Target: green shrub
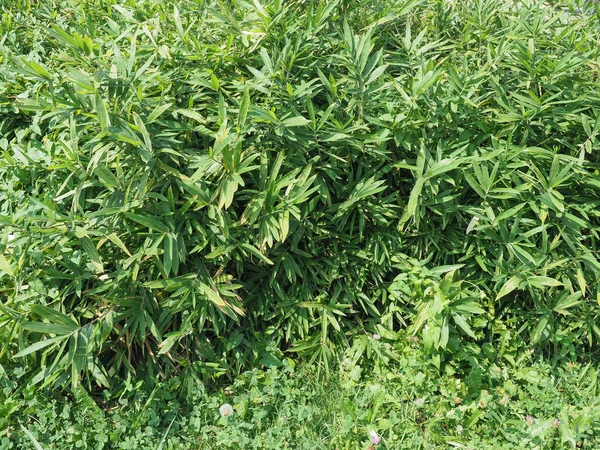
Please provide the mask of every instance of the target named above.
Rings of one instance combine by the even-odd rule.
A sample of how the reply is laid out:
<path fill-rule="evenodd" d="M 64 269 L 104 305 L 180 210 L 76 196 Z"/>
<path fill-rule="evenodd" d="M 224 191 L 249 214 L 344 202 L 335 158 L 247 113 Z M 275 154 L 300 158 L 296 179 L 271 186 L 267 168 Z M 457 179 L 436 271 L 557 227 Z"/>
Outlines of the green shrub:
<path fill-rule="evenodd" d="M 0 49 L 0 224 L 1 356 L 22 360 L 32 385 L 108 386 L 130 375 L 153 382 L 181 372 L 191 379 L 238 373 L 255 366 L 281 367 L 285 352 L 305 358 L 327 371 L 348 347 L 360 359 L 372 333 L 393 336 L 406 326 L 427 341 L 437 367 L 475 342 L 502 343 L 507 334 L 558 355 L 596 344 L 598 337 L 598 188 L 599 74 L 598 18 L 588 6 L 576 13 L 576 2 L 459 2 L 452 8 L 447 1 L 356 1 L 259 2 L 70 0 L 35 2 L 3 2 Z M 398 355 L 381 353 L 384 362 Z"/>

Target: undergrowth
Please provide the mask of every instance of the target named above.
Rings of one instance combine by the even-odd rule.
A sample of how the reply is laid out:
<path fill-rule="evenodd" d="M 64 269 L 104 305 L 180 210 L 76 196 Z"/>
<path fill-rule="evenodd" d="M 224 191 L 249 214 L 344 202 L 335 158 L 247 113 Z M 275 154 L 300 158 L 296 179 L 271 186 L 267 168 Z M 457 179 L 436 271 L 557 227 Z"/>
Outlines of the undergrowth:
<path fill-rule="evenodd" d="M 600 75 L 600 15 L 592 1 L 283 0 L 0 0 L 0 371 L 4 385 L 3 446 L 39 441 L 45 445 L 158 447 L 277 445 L 358 448 L 369 443 L 369 430 L 389 448 L 454 445 L 480 448 L 497 439 L 500 446 L 593 446 L 596 421 L 594 360 L 600 335 L 599 189 Z M 219 419 L 217 405 L 231 401 L 236 414 Z M 301 361 L 302 375 L 329 387 L 297 380 L 291 367 Z M 233 386 L 235 396 L 204 390 L 203 386 Z M 364 373 L 351 389 L 346 369 Z M 571 394 L 573 386 L 592 386 L 581 399 Z M 407 339 L 415 345 L 414 364 L 405 357 Z M 61 409 L 57 423 L 48 419 Z"/>
<path fill-rule="evenodd" d="M 318 381 L 313 367 L 302 365 L 297 367 L 288 359 L 282 367 L 265 370 L 253 369 L 217 389 L 212 385 L 195 384 L 187 396 L 176 395 L 185 379 L 177 377 L 156 385 L 152 391 L 145 391 L 131 381 L 126 381 L 118 391 L 100 398 L 91 398 L 81 389 L 69 397 L 17 388 L 24 371 L 17 370 L 2 377 L 1 449 L 31 448 L 31 439 L 21 429 L 22 424 L 43 448 L 70 449 L 186 449 L 211 448 L 234 449 L 366 449 L 370 444 L 372 430 L 382 439 L 376 448 L 389 449 L 523 449 L 598 448 L 600 428 L 600 405 L 595 363 L 563 361 L 554 366 L 529 353 L 523 354 L 516 366 L 500 365 L 482 356 L 466 377 L 452 365 L 441 374 L 426 359 L 421 344 L 412 342 L 400 348 L 401 355 L 395 363 L 385 366 L 356 365 L 347 357 L 326 382 Z M 233 415 L 222 417 L 218 409 L 225 404 L 233 405 Z"/>

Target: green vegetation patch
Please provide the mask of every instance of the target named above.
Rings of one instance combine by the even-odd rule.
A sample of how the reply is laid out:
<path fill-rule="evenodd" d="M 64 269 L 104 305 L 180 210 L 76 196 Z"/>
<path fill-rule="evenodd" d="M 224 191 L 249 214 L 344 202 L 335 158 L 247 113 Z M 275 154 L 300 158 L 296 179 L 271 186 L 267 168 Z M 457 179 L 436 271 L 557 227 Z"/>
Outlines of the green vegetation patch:
<path fill-rule="evenodd" d="M 213 402 L 199 423 L 214 427 L 212 435 L 192 434 L 205 442 L 267 442 L 252 405 L 245 420 L 233 402 L 234 416 L 215 424 L 218 397 L 193 392 L 198 386 L 243 379 L 246 372 L 286 378 L 291 361 L 304 361 L 319 379 L 337 379 L 346 357 L 355 366 L 391 379 L 393 393 L 401 384 L 386 367 L 399 367 L 407 338 L 419 343 L 425 379 L 476 380 L 491 372 L 484 361 L 494 361 L 500 373 L 521 374 L 520 359 L 527 351 L 554 367 L 593 361 L 600 335 L 600 263 L 598 253 L 600 222 L 600 69 L 600 15 L 591 1 L 309 0 L 305 1 L 129 0 L 0 1 L 0 372 L 10 374 L 4 407 L 10 424 L 3 436 L 19 432 L 13 413 L 34 403 L 52 388 L 77 398 L 90 394 L 93 402 L 133 398 L 124 391 L 163 392 L 178 398 L 198 395 Z M 563 405 L 537 411 L 524 399 L 515 406 L 496 403 L 496 387 L 516 396 L 526 385 L 509 392 L 503 382 L 481 380 L 496 407 L 440 411 L 440 430 L 427 410 L 428 435 L 413 430 L 415 406 L 399 392 L 397 413 L 409 439 L 430 439 L 437 446 L 450 434 L 458 443 L 486 437 L 482 423 L 505 430 L 507 445 L 587 442 L 582 430 L 594 430 L 595 422 L 571 426 L 577 415 Z M 340 431 L 334 419 L 299 422 L 309 438 L 324 445 L 369 441 L 369 430 L 393 449 L 392 425 L 366 430 L 380 420 L 373 402 L 368 420 L 361 416 L 338 436 L 315 430 L 323 422 Z M 156 428 L 134 402 L 152 445 L 187 436 L 174 430 L 190 426 L 176 410 L 156 412 Z M 272 442 L 307 443 L 279 424 Z M 129 421 L 131 414 L 123 404 L 114 419 Z M 321 402 L 336 395 L 316 389 Z M 86 422 L 67 413 L 63 421 Z M 22 419 L 43 441 L 33 422 Z M 591 365 L 581 376 L 593 380 Z M 264 423 L 276 423 L 267 409 Z"/>
<path fill-rule="evenodd" d="M 377 449 L 522 449 L 598 448 L 600 428 L 600 405 L 594 364 L 566 363 L 553 367 L 526 354 L 519 358 L 518 367 L 502 366 L 483 358 L 464 376 L 449 365 L 442 375 L 427 361 L 420 343 L 404 344 L 397 362 L 384 368 L 356 365 L 348 357 L 325 383 L 317 379 L 313 368 L 287 362 L 282 368 L 248 371 L 216 393 L 198 384 L 185 396 L 173 395 L 181 389 L 182 379 L 177 377 L 158 385 L 151 391 L 144 391 L 138 383 L 126 382 L 120 392 L 93 400 L 81 389 L 70 398 L 30 391 L 0 397 L 4 415 L 0 415 L 1 449 L 31 448 L 32 439 L 21 429 L 21 423 L 44 448 L 67 449 L 209 449 L 365 449 L 378 440 Z M 12 392 L 20 381 L 16 373 L 11 385 L 2 377 L 4 393 Z"/>

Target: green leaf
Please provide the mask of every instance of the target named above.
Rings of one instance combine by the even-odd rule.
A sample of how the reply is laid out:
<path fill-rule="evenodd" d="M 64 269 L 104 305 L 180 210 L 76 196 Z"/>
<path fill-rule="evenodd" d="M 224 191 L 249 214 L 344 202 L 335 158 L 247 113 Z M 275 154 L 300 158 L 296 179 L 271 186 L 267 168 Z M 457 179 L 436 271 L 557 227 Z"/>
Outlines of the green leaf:
<path fill-rule="evenodd" d="M 587 283 L 581 267 L 577 268 L 576 276 L 580 290 L 582 295 L 585 295 L 587 287 Z"/>
<path fill-rule="evenodd" d="M 549 316 L 545 313 L 540 319 L 536 327 L 531 335 L 531 344 L 535 344 L 543 340 L 547 339 L 549 330 L 550 320 Z"/>
<path fill-rule="evenodd" d="M 241 99 L 239 108 L 237 125 L 239 134 L 242 131 L 246 123 L 246 120 L 250 105 L 250 99 L 249 88 L 245 88 Z"/>
<path fill-rule="evenodd" d="M 174 104 L 172 103 L 166 103 L 158 106 L 149 114 L 147 118 L 146 123 L 149 124 L 153 122 L 157 119 Z"/>
<path fill-rule="evenodd" d="M 503 297 L 507 295 L 516 289 L 517 289 L 520 283 L 520 279 L 516 276 L 514 276 L 507 280 L 498 293 L 496 297 L 496 301 Z"/>
<path fill-rule="evenodd" d="M 173 262 L 172 253 L 172 241 L 168 234 L 163 240 L 163 263 L 164 269 L 167 275 L 171 272 L 172 262 Z"/>
<path fill-rule="evenodd" d="M 482 198 L 486 198 L 487 194 L 474 178 L 473 176 L 466 172 L 463 175 L 465 179 L 474 191 Z"/>
<path fill-rule="evenodd" d="M 21 424 L 20 425 L 22 430 L 32 443 L 35 449 L 38 450 L 45 450 L 42 446 L 33 435 L 26 427 Z"/>
<path fill-rule="evenodd" d="M 430 179 L 453 170 L 457 168 L 463 161 L 459 159 L 455 160 L 451 159 L 442 159 L 434 164 L 425 174 L 425 177 Z"/>
<path fill-rule="evenodd" d="M 583 295 L 581 292 L 576 292 L 567 296 L 568 292 L 564 292 L 560 297 L 559 301 L 556 304 L 553 309 L 553 311 L 564 315 L 569 315 L 570 313 L 569 309 L 570 309 L 584 302 L 581 299 Z"/>
<path fill-rule="evenodd" d="M 159 350 L 158 354 L 164 354 L 168 353 L 173 346 L 179 341 L 183 334 L 183 333 L 179 332 L 173 332 L 166 335 L 166 339 L 163 340 L 159 345 L 160 350 Z"/>
<path fill-rule="evenodd" d="M 527 283 L 535 287 L 541 288 L 546 287 L 555 287 L 564 285 L 557 280 L 549 277 L 543 276 L 533 276 L 527 278 Z"/>
<path fill-rule="evenodd" d="M 463 298 L 458 300 L 454 301 L 449 304 L 449 309 L 459 311 L 475 314 L 482 314 L 485 312 L 477 302 L 471 298 Z"/>
<path fill-rule="evenodd" d="M 180 15 L 177 6 L 173 6 L 173 16 L 177 32 L 179 36 L 182 40 L 185 36 L 185 35 Z"/>
<path fill-rule="evenodd" d="M 507 210 L 499 215 L 498 215 L 494 221 L 496 224 L 503 220 L 504 220 L 511 217 L 515 215 L 527 204 L 523 203 Z"/>
<path fill-rule="evenodd" d="M 169 232 L 169 228 L 165 225 L 156 219 L 152 217 L 148 216 L 143 216 L 135 213 L 125 212 L 125 216 L 141 225 L 142 225 L 150 229 L 165 233 Z"/>
<path fill-rule="evenodd" d="M 196 121 L 202 124 L 203 124 L 207 121 L 206 120 L 201 114 L 196 111 L 188 109 L 177 109 L 175 112 L 179 114 L 183 115 Z"/>
<path fill-rule="evenodd" d="M 150 135 L 141 117 L 136 113 L 133 114 L 136 126 L 139 128 L 143 138 L 146 149 L 151 153 L 153 149 L 152 142 Z"/>
<path fill-rule="evenodd" d="M 54 309 L 44 305 L 31 305 L 30 308 L 32 312 L 49 321 L 56 324 L 60 324 L 71 328 L 72 332 L 80 326 L 75 320 L 68 316 Z"/>
<path fill-rule="evenodd" d="M 72 36 L 65 31 L 56 24 L 51 25 L 52 30 L 48 30 L 53 36 L 64 44 L 71 46 L 76 49 L 78 49 L 77 43 Z"/>
<path fill-rule="evenodd" d="M 458 270 L 465 266 L 465 264 L 455 264 L 453 265 L 446 265 L 434 267 L 430 269 L 430 272 L 434 274 L 439 275 L 457 270 Z"/>
<path fill-rule="evenodd" d="M 56 344 L 69 338 L 70 335 L 62 335 L 56 337 L 36 342 L 23 350 L 14 355 L 13 358 L 18 358 L 26 356 L 30 354 L 38 351 L 51 345 Z"/>
<path fill-rule="evenodd" d="M 228 246 L 220 246 L 216 248 L 205 256 L 208 259 L 212 259 L 217 258 L 217 257 L 228 253 L 235 249 L 235 246 L 231 245 L 226 245 Z"/>
<path fill-rule="evenodd" d="M 93 52 L 93 43 L 92 39 L 88 36 L 86 34 L 83 39 L 83 49 L 86 55 L 86 56 L 90 56 Z"/>
<path fill-rule="evenodd" d="M 88 236 L 83 236 L 80 240 L 81 245 L 87 254 L 96 270 L 99 272 L 104 272 L 103 264 L 99 254 L 97 251 L 96 247 Z"/>
<path fill-rule="evenodd" d="M 311 121 L 301 116 L 295 116 L 297 117 L 288 118 L 282 121 L 283 126 L 288 127 L 295 127 L 307 125 L 307 124 L 311 123 Z"/>
<path fill-rule="evenodd" d="M 514 243 L 509 243 L 509 247 L 519 260 L 525 264 L 528 264 L 532 266 L 536 266 L 536 261 L 534 257 L 522 246 L 518 244 Z"/>
<path fill-rule="evenodd" d="M 389 64 L 385 64 L 383 65 L 378 67 L 372 72 L 371 73 L 369 77 L 365 83 L 367 86 L 380 77 L 386 70 L 389 66 Z"/>
<path fill-rule="evenodd" d="M 41 322 L 24 322 L 21 324 L 21 328 L 31 331 L 41 333 L 46 333 L 60 335 L 66 335 L 71 333 L 75 330 L 73 327 L 60 324 L 49 323 Z"/>
<path fill-rule="evenodd" d="M 453 319 L 454 321 L 458 326 L 460 328 L 469 336 L 474 339 L 476 338 L 476 337 L 473 331 L 462 315 L 458 314 L 452 314 Z"/>
<path fill-rule="evenodd" d="M 175 236 L 170 233 L 165 236 L 163 240 L 163 247 L 164 251 L 163 258 L 163 264 L 166 272 L 168 275 L 171 271 L 175 275 L 177 275 L 179 265 L 178 244 L 176 236 Z"/>
<path fill-rule="evenodd" d="M 97 92 L 94 98 L 95 100 L 95 107 L 98 121 L 102 130 L 105 131 L 111 126 L 111 122 L 105 105 L 103 100 Z"/>
<path fill-rule="evenodd" d="M 129 256 L 131 256 L 131 254 L 125 245 L 119 237 L 114 233 L 110 234 L 106 237 Z"/>
<path fill-rule="evenodd" d="M 11 276 L 14 276 L 14 272 L 10 264 L 3 254 L 0 253 L 0 270 L 4 271 L 6 273 Z"/>
<path fill-rule="evenodd" d="M 51 79 L 51 76 L 49 72 L 45 67 L 34 61 L 29 61 L 24 58 L 22 60 L 24 64 L 31 68 L 36 74 L 43 78 L 47 79 Z"/>
<path fill-rule="evenodd" d="M 419 197 L 420 197 L 426 179 L 422 177 L 419 177 L 412 188 L 408 203 L 402 216 L 399 223 L 399 227 L 402 228 L 405 223 L 412 217 L 414 217 L 417 209 Z"/>
<path fill-rule="evenodd" d="M 280 236 L 281 242 L 284 242 L 289 232 L 290 214 L 290 213 L 289 209 L 285 209 L 279 216 L 279 220 Z"/>
<path fill-rule="evenodd" d="M 247 243 L 243 243 L 239 246 L 243 249 L 247 251 L 258 258 L 262 261 L 270 265 L 274 264 L 271 260 L 261 253 L 253 246 Z"/>
<path fill-rule="evenodd" d="M 219 90 L 220 84 L 218 79 L 214 73 L 211 73 L 211 78 L 210 76 L 211 82 L 211 84 L 214 90 L 217 91 Z"/>

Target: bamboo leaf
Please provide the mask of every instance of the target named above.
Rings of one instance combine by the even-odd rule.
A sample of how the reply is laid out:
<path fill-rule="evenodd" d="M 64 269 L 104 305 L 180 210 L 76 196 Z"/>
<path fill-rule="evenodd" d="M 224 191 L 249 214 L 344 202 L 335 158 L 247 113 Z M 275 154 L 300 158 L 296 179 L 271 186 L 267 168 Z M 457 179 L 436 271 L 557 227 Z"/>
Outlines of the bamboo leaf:
<path fill-rule="evenodd" d="M 312 122 L 311 121 L 301 116 L 297 116 L 295 117 L 287 118 L 282 121 L 283 126 L 288 127 L 294 127 L 303 126 L 308 124 Z"/>
<path fill-rule="evenodd" d="M 399 225 L 400 229 L 411 217 L 414 217 L 417 209 L 419 198 L 421 194 L 426 179 L 422 177 L 419 177 L 411 191 L 408 203 L 402 216 Z"/>
<path fill-rule="evenodd" d="M 47 347 L 56 344 L 69 338 L 69 335 L 62 335 L 53 338 L 45 339 L 46 340 L 36 342 L 23 350 L 14 355 L 13 358 L 18 358 L 23 357 Z"/>
<path fill-rule="evenodd" d="M 245 88 L 240 103 L 238 115 L 238 120 L 237 125 L 239 134 L 242 131 L 246 123 L 247 115 L 249 110 L 250 104 L 250 99 L 249 88 Z"/>
<path fill-rule="evenodd" d="M 31 331 L 41 333 L 45 333 L 59 335 L 66 335 L 71 333 L 75 330 L 73 327 L 60 324 L 49 323 L 39 322 L 24 322 L 21 324 L 21 328 Z"/>
<path fill-rule="evenodd" d="M 383 75 L 389 66 L 389 64 L 385 64 L 383 65 L 378 67 L 374 70 L 373 70 L 369 76 L 369 77 L 365 83 L 368 87 L 372 82 L 376 80 L 382 75 Z"/>
<path fill-rule="evenodd" d="M 498 293 L 496 297 L 496 301 L 512 292 L 516 289 L 517 289 L 520 283 L 520 279 L 518 277 L 514 276 L 507 280 Z"/>
<path fill-rule="evenodd" d="M 44 319 L 48 320 L 53 323 L 62 325 L 70 328 L 72 332 L 80 326 L 75 320 L 68 316 L 54 309 L 44 305 L 31 305 L 30 308 L 32 312 L 38 315 Z"/>
<path fill-rule="evenodd" d="M 88 236 L 83 236 L 80 240 L 81 245 L 87 254 L 96 270 L 99 272 L 104 272 L 103 264 L 99 254 L 97 251 L 96 247 Z"/>
<path fill-rule="evenodd" d="M 546 276 L 535 276 L 527 278 L 527 282 L 531 285 L 539 288 L 548 287 L 555 287 L 564 285 L 557 280 Z"/>
<path fill-rule="evenodd" d="M 258 258 L 262 261 L 270 265 L 274 264 L 271 260 L 258 251 L 255 247 L 247 243 L 244 243 L 240 245 L 241 248 L 247 251 Z"/>
<path fill-rule="evenodd" d="M 148 216 L 143 216 L 135 213 L 125 212 L 125 216 L 137 223 L 146 227 L 149 229 L 158 231 L 164 233 L 169 232 L 169 228 L 165 225 L 156 219 L 152 217 Z"/>

